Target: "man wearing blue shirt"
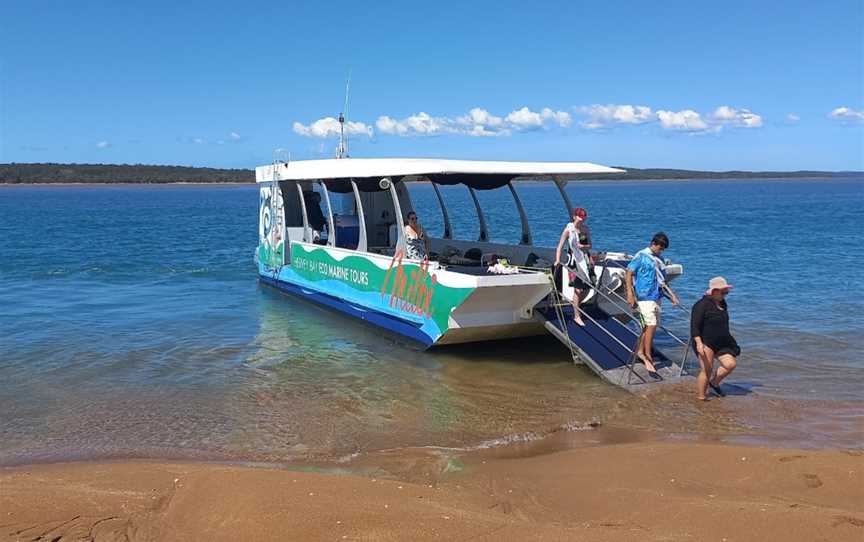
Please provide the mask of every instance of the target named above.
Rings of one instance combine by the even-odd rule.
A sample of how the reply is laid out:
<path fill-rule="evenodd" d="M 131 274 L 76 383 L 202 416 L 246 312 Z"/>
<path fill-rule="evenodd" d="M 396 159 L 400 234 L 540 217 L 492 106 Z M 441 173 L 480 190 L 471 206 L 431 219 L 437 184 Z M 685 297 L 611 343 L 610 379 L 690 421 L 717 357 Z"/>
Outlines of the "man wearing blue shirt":
<path fill-rule="evenodd" d="M 638 252 L 627 266 L 626 275 L 627 301 L 629 305 L 639 310 L 644 326 L 644 332 L 637 347 L 636 354 L 645 365 L 648 371 L 652 376 L 656 375 L 656 368 L 653 363 L 653 339 L 660 320 L 662 296 L 665 290 L 674 306 L 679 303 L 677 296 L 665 282 L 663 271 L 665 266 L 659 255 L 669 246 L 669 240 L 665 233 L 659 232 L 653 237 L 649 247 Z"/>

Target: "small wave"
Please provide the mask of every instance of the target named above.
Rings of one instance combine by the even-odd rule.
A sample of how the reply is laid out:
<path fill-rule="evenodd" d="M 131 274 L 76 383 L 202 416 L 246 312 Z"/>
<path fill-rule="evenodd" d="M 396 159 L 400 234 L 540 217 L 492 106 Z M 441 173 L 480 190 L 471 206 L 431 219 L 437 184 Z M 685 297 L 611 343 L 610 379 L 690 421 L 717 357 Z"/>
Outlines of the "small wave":
<path fill-rule="evenodd" d="M 559 425 L 546 432 L 539 432 L 531 431 L 513 434 L 484 441 L 474 445 L 456 449 L 462 451 L 475 451 L 500 447 L 542 440 L 560 432 L 575 432 L 593 430 L 601 425 L 600 421 L 593 420 L 587 423 L 574 421 Z"/>
<path fill-rule="evenodd" d="M 335 461 L 337 463 L 348 463 L 361 456 L 361 452 L 356 451 L 349 454 L 336 458 Z"/>
<path fill-rule="evenodd" d="M 601 426 L 601 422 L 597 420 L 586 422 L 572 421 L 554 427 L 547 431 L 531 431 L 516 433 L 479 442 L 475 444 L 463 446 L 438 446 L 432 445 L 411 447 L 407 449 L 412 449 L 444 454 L 463 453 L 485 450 L 513 445 L 539 441 L 558 433 L 576 432 L 593 430 Z M 354 452 L 336 459 L 336 463 L 348 463 L 361 456 L 361 452 Z M 390 448 L 371 452 L 385 454 L 403 451 L 407 448 Z"/>

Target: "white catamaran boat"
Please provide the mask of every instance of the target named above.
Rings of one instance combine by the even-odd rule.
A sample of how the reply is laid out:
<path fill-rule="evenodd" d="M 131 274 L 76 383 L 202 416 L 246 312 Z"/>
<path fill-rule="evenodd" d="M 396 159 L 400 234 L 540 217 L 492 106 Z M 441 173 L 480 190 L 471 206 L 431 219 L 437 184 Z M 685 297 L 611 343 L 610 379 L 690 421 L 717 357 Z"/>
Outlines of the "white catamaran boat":
<path fill-rule="evenodd" d="M 588 363 L 594 370 L 626 370 L 630 381 L 635 374 L 632 352 L 638 335 L 623 323 L 631 314 L 622 300 L 625 266 L 631 257 L 624 253 L 595 253 L 595 284 L 583 301 L 582 312 L 589 320 L 585 327 L 570 325 L 572 312 L 565 316 L 573 290 L 566 283 L 555 289 L 548 267 L 555 258 L 555 248 L 534 246 L 526 214 L 513 183 L 514 179 L 551 179 L 559 189 L 565 210 L 561 218 L 569 217 L 573 207 L 565 190 L 567 182 L 583 174 L 618 173 L 622 170 L 584 162 L 560 163 L 446 160 L 432 159 L 334 159 L 282 162 L 256 168 L 256 179 L 260 189 L 259 245 L 256 251 L 260 279 L 269 285 L 374 324 L 430 347 L 440 345 L 537 335 L 550 332 L 568 345 L 575 359 Z M 430 239 L 431 249 L 428 260 L 414 260 L 406 257 L 405 221 L 413 208 L 406 182 L 431 181 L 441 209 L 444 227 L 443 236 Z M 522 230 L 520 244 L 492 243 L 476 190 L 509 190 L 518 211 Z M 481 228 L 475 241 L 453 239 L 447 208 L 438 185 L 464 184 L 472 198 Z M 665 269 L 667 281 L 682 274 L 681 265 L 669 264 Z"/>

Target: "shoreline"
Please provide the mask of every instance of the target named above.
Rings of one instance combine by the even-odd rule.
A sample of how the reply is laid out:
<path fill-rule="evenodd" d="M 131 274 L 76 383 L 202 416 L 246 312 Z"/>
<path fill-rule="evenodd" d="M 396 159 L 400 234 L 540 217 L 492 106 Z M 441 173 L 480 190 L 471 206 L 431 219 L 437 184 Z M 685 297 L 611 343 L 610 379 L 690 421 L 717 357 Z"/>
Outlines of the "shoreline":
<path fill-rule="evenodd" d="M 388 475 L 380 456 L 360 473 L 349 469 L 158 461 L 107 461 L 20 466 L 0 468 L 0 510 L 4 511 L 0 531 L 4 536 L 107 540 L 124 535 L 133 540 L 277 540 L 281 539 L 420 540 L 448 537 L 484 540 L 766 540 L 784 531 L 786 540 L 859 540 L 864 533 L 864 453 L 860 450 L 805 450 L 691 442 L 640 441 L 597 445 L 525 456 L 509 456 L 484 450 L 424 463 L 406 454 L 389 458 L 406 466 L 399 476 Z"/>
<path fill-rule="evenodd" d="M 151 183 L 143 182 L 122 182 L 110 183 L 88 182 L 71 182 L 49 183 L 0 183 L 0 188 L 5 187 L 14 187 L 18 186 L 23 187 L 109 187 L 113 186 L 128 187 L 144 187 L 175 186 L 203 187 L 212 186 L 224 187 L 247 186 L 255 186 L 257 183 L 253 181 L 247 182 L 180 182 Z"/>
<path fill-rule="evenodd" d="M 860 182 L 864 181 L 864 172 L 859 176 L 850 175 L 846 176 L 756 177 L 738 177 L 674 178 L 638 178 L 640 177 L 605 179 L 599 178 L 571 179 L 571 183 L 583 183 L 587 182 L 596 183 L 659 182 L 663 183 L 674 182 L 736 182 L 755 181 L 778 182 L 801 181 L 810 182 L 843 181 Z M 139 187 L 179 186 L 200 187 L 216 186 L 223 187 L 252 186 L 258 185 L 255 181 L 241 182 L 221 182 L 174 181 L 154 183 L 148 182 L 56 182 L 12 183 L 0 182 L 0 187 L 109 187 L 113 186 L 128 187 L 132 186 Z M 516 179 L 513 184 L 522 185 L 550 184 L 554 181 L 543 179 Z M 428 180 L 412 180 L 408 184 L 432 184 Z"/>

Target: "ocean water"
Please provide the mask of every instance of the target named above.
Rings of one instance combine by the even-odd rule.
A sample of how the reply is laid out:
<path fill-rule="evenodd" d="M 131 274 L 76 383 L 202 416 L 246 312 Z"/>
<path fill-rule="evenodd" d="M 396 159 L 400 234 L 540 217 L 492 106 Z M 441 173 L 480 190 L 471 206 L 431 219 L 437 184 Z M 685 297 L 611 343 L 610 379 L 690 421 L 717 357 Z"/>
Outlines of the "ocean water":
<path fill-rule="evenodd" d="M 596 182 L 570 183 L 572 202 L 588 209 L 596 249 L 633 252 L 645 246 L 655 230 L 667 231 L 672 243 L 665 256 L 684 265 L 686 274 L 674 285 L 687 305 L 697 300 L 710 277 L 721 273 L 736 287 L 729 299 L 733 330 L 744 349 L 727 398 L 696 405 L 690 384 L 639 397 L 605 385 L 590 372 L 569 362 L 567 351 L 550 338 L 478 344 L 423 351 L 342 316 L 259 285 L 252 256 L 257 242 L 257 189 L 253 186 L 74 186 L 0 187 L 0 463 L 137 457 L 346 464 L 365 455 L 411 449 L 459 450 L 529 440 L 593 425 L 675 438 L 745 441 L 807 447 L 855 447 L 864 442 L 864 362 L 860 341 L 864 328 L 864 289 L 859 276 L 864 180 Z M 567 218 L 557 190 L 546 182 L 517 185 L 530 219 L 536 245 L 554 245 Z M 516 241 L 521 227 L 508 191 L 480 193 L 493 240 Z M 464 186 L 443 188 L 457 238 L 476 238 L 478 228 L 471 201 Z M 430 185 L 410 187 L 422 223 L 433 233 L 441 231 L 441 218 Z M 686 330 L 685 319 L 669 322 Z"/>

